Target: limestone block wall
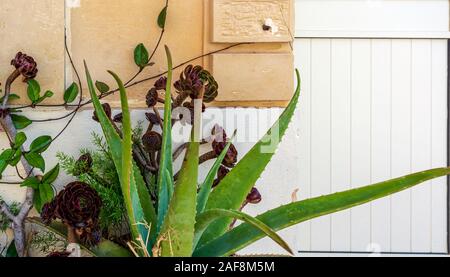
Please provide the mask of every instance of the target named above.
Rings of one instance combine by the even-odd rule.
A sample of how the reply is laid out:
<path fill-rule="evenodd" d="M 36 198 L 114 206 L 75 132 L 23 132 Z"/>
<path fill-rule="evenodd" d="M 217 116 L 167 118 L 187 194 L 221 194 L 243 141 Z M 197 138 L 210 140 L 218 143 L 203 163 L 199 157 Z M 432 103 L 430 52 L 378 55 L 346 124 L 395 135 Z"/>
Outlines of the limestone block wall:
<path fill-rule="evenodd" d="M 293 60 L 293 0 L 170 0 L 170 4 L 165 34 L 162 43 L 170 47 L 176 65 L 192 59 L 192 63 L 202 65 L 213 73 L 220 85 L 220 95 L 205 115 L 221 125 L 229 122 L 225 127 L 231 132 L 236 128 L 252 134 L 252 139 L 241 139 L 237 146 L 241 156 L 261 137 L 274 121 L 292 96 L 294 88 Z M 109 0 L 0 0 L 0 36 L 2 43 L 0 50 L 0 82 L 4 82 L 11 71 L 10 61 L 19 50 L 36 58 L 39 65 L 38 79 L 43 90 L 51 90 L 56 94 L 44 104 L 61 104 L 64 89 L 76 79 L 64 50 L 66 34 L 67 46 L 84 81 L 82 63 L 86 60 L 95 79 L 102 81 L 114 88 L 114 82 L 105 70 L 116 71 L 125 80 L 136 74 L 137 68 L 133 60 L 133 50 L 137 44 L 144 43 L 150 51 L 156 44 L 160 30 L 155 22 L 166 0 Z M 292 151 L 298 143 L 298 127 L 294 122 L 278 154 L 258 183 L 264 198 L 262 205 L 247 208 L 250 213 L 256 214 L 264 210 L 290 202 L 292 193 L 298 186 L 298 156 Z M 56 153 L 61 151 L 76 156 L 81 147 L 92 147 L 90 132 L 100 131 L 99 125 L 91 120 L 92 110 L 88 107 L 80 112 L 66 131 L 45 153 L 48 169 L 57 164 Z M 134 109 L 133 122 L 144 120 L 146 91 L 153 85 L 154 78 L 128 90 L 131 105 Z M 68 119 L 50 123 L 36 123 L 25 130 L 30 141 L 43 134 L 54 136 L 64 127 Z M 26 116 L 36 120 L 63 116 L 72 110 L 58 107 L 42 107 L 24 112 Z M 156 75 L 166 71 L 165 53 L 161 47 L 154 57 L 155 65 L 146 69 L 138 80 Z M 25 193 L 20 187 L 0 185 L 0 195 L 7 201 L 22 201 Z M 12 90 L 22 98 L 14 103 L 20 105 L 28 103 L 25 84 L 17 82 Z M 268 247 L 265 242 L 262 247 L 252 248 L 248 252 L 278 252 L 278 247 Z M 69 177 L 62 174 L 56 183 L 61 187 L 71 181 Z M 8 170 L 5 175 L 6 180 L 17 180 L 15 170 Z M 0 151 L 8 146 L 4 133 L 0 133 Z M 295 232 L 287 231 L 287 239 L 294 246 Z M 119 103 L 116 95 L 105 100 L 117 107 Z M 264 23 L 273 24 L 271 30 L 265 30 Z M 0 246 L 6 239 L 5 234 L 0 234 Z M 251 129 L 243 118 L 253 120 Z M 232 47 L 225 51 L 218 51 L 228 47 Z M 208 169 L 206 164 L 202 174 Z M 280 163 L 285 165 L 280 171 Z M 178 68 L 175 77 L 181 72 Z M 261 107 L 274 107 L 268 110 Z"/>

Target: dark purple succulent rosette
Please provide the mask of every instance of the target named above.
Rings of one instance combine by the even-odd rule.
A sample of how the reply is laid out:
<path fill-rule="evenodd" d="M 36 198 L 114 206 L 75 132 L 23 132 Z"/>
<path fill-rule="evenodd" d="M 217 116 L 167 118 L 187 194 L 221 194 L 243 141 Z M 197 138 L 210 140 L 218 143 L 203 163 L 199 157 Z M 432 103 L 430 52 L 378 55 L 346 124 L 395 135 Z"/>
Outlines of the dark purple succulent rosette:
<path fill-rule="evenodd" d="M 193 99 L 197 99 L 203 87 L 203 81 L 201 78 L 201 74 L 204 69 L 200 66 L 196 66 L 188 65 L 185 69 L 181 74 L 179 80 L 175 82 L 174 86 L 179 93 L 181 92 L 186 93 Z"/>
<path fill-rule="evenodd" d="M 100 212 L 102 204 L 101 198 L 95 190 L 88 185 L 82 182 L 74 182 L 67 185 L 64 190 L 60 192 L 52 202 L 45 205 L 44 204 L 42 217 L 44 222 L 48 224 L 55 219 L 60 219 L 65 224 L 75 230 L 75 232 L 79 237 L 82 243 L 91 246 L 98 244 L 101 240 L 99 225 L 98 226 Z"/>
<path fill-rule="evenodd" d="M 146 98 L 146 103 L 149 108 L 156 106 L 158 102 L 159 96 L 159 94 L 156 88 L 154 87 L 148 91 Z"/>
<path fill-rule="evenodd" d="M 18 52 L 15 57 L 11 62 L 11 66 L 12 64 L 24 77 L 24 82 L 26 82 L 31 79 L 35 78 L 38 72 L 37 65 L 36 61 L 32 57 L 25 54 L 21 52 Z"/>
<path fill-rule="evenodd" d="M 154 86 L 156 90 L 165 90 L 167 85 L 167 77 L 162 77 L 160 78 L 155 82 Z"/>
<path fill-rule="evenodd" d="M 163 138 L 162 138 L 161 134 L 158 133 L 153 131 L 148 131 L 143 135 L 142 140 L 142 142 L 145 149 L 149 152 L 153 152 L 160 151 L 162 147 L 162 142 Z"/>

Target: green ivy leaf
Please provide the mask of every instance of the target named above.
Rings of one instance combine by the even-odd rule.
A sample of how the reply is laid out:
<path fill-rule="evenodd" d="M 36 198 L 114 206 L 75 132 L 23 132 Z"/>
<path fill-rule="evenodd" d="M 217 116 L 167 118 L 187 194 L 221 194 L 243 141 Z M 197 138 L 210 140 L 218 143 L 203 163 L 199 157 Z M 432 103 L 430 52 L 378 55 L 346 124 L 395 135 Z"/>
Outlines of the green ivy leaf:
<path fill-rule="evenodd" d="M 38 99 L 35 104 L 37 104 L 43 102 L 45 99 L 50 98 L 54 96 L 54 93 L 51 91 L 46 91 L 43 96 Z"/>
<path fill-rule="evenodd" d="M 54 192 L 53 188 L 50 184 L 44 183 L 43 183 L 39 185 L 39 192 L 42 205 L 44 205 L 52 201 L 54 196 Z"/>
<path fill-rule="evenodd" d="M 8 165 L 7 161 L 3 160 L 0 160 L 0 179 L 2 179 L 2 175 L 3 173 L 6 169 Z"/>
<path fill-rule="evenodd" d="M 162 29 L 166 28 L 165 27 L 167 15 L 167 5 L 160 13 L 158 17 L 158 26 Z"/>
<path fill-rule="evenodd" d="M 17 149 L 23 146 L 23 145 L 27 139 L 27 137 L 25 133 L 21 132 L 17 133 L 17 134 L 15 138 L 14 147 Z"/>
<path fill-rule="evenodd" d="M 49 136 L 42 136 L 37 138 L 31 143 L 30 148 L 30 152 L 39 153 L 41 153 L 47 150 L 51 144 L 52 140 L 53 139 Z"/>
<path fill-rule="evenodd" d="M 109 92 L 110 88 L 106 83 L 98 81 L 96 81 L 95 85 L 99 92 L 103 94 Z"/>
<path fill-rule="evenodd" d="M 16 94 L 10 94 L 8 98 L 8 102 L 9 101 L 19 100 L 20 98 L 20 96 Z M 2 103 L 4 99 L 4 97 L 3 95 L 0 99 L 0 103 Z M 1 94 L 1 89 L 0 92 Z"/>
<path fill-rule="evenodd" d="M 30 187 L 36 190 L 38 189 L 41 182 L 35 177 L 33 176 L 24 180 L 22 184 L 21 183 L 21 187 Z"/>
<path fill-rule="evenodd" d="M 32 124 L 32 121 L 29 119 L 27 117 L 15 114 L 11 114 L 11 118 L 16 129 L 19 130 L 25 129 L 27 127 Z"/>
<path fill-rule="evenodd" d="M 78 95 L 79 89 L 77 84 L 76 83 L 72 83 L 66 90 L 64 94 L 64 100 L 66 104 L 68 103 L 72 103 L 76 98 Z"/>
<path fill-rule="evenodd" d="M 14 150 L 12 149 L 8 149 L 4 151 L 3 151 L 1 155 L 0 156 L 0 160 L 8 162 L 13 156 L 14 154 Z"/>
<path fill-rule="evenodd" d="M 34 194 L 33 201 L 34 206 L 39 213 L 41 213 L 43 205 L 42 202 L 39 189 L 36 189 Z"/>
<path fill-rule="evenodd" d="M 55 167 L 43 176 L 42 183 L 52 184 L 57 178 L 59 174 L 60 168 L 59 164 L 58 163 Z"/>
<path fill-rule="evenodd" d="M 27 90 L 28 98 L 33 102 L 31 103 L 36 103 L 36 101 L 38 101 L 40 97 L 40 93 L 41 89 L 39 84 L 35 79 L 31 79 L 29 80 L 28 81 L 28 86 Z"/>
<path fill-rule="evenodd" d="M 136 65 L 137 65 L 142 69 L 146 67 L 148 63 L 149 59 L 149 54 L 145 46 L 141 42 L 135 49 L 134 54 L 134 58 Z"/>
<path fill-rule="evenodd" d="M 45 172 L 45 161 L 41 155 L 37 153 L 31 152 L 26 154 L 25 153 L 25 158 L 31 166 L 39 169 L 43 172 Z"/>
<path fill-rule="evenodd" d="M 14 258 L 19 257 L 18 254 L 15 244 L 15 241 L 12 241 L 10 245 L 7 250 L 6 255 L 5 257 L 8 258 Z"/>
<path fill-rule="evenodd" d="M 19 162 L 22 156 L 22 151 L 21 149 L 17 149 L 14 154 L 12 158 L 9 161 L 9 165 L 12 166 L 16 166 Z"/>

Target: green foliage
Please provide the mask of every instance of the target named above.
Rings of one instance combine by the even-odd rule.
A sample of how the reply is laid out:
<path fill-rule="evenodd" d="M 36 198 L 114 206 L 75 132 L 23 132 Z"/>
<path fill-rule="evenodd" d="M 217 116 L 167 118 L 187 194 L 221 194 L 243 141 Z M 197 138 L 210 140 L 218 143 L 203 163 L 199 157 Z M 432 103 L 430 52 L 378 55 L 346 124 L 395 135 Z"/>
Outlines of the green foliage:
<path fill-rule="evenodd" d="M 103 94 L 108 92 L 110 89 L 110 88 L 106 83 L 98 81 L 96 81 L 95 85 L 99 92 Z"/>
<path fill-rule="evenodd" d="M 172 142 L 172 136 L 171 132 L 172 128 L 171 104 L 172 74 L 172 56 L 167 46 L 165 46 L 168 64 L 168 72 L 166 90 L 165 98 L 164 115 L 163 138 L 161 153 L 160 166 L 157 185 L 158 189 L 157 230 L 159 232 L 164 222 L 173 189 L 174 183 L 173 177 Z M 169 177 L 165 176 L 167 170 Z"/>
<path fill-rule="evenodd" d="M 29 152 L 24 155 L 25 158 L 32 167 L 40 169 L 43 173 L 45 170 L 45 161 L 41 154 L 33 152 Z"/>
<path fill-rule="evenodd" d="M 167 6 L 163 8 L 160 13 L 157 20 L 158 26 L 162 29 L 164 29 L 166 24 L 167 12 L 168 7 Z"/>
<path fill-rule="evenodd" d="M 34 79 L 30 79 L 29 81 L 28 79 L 27 95 L 29 99 L 33 105 L 36 105 L 44 101 L 45 99 L 53 97 L 54 93 L 51 91 L 46 91 L 41 97 L 41 88 L 38 82 Z M 8 100 L 12 100 L 17 99 L 18 96 L 13 96 L 11 99 L 11 95 L 10 95 Z"/>
<path fill-rule="evenodd" d="M 52 140 L 53 139 L 49 136 L 40 136 L 33 141 L 30 146 L 30 152 L 37 153 L 39 154 L 44 152 L 50 147 Z"/>
<path fill-rule="evenodd" d="M 347 209 L 370 202 L 377 199 L 402 191 L 429 180 L 450 174 L 450 168 L 440 168 L 412 174 L 399 178 L 364 187 L 310 199 L 289 204 L 267 212 L 257 217 L 258 219 L 277 231 L 284 229 L 308 220 Z M 248 224 L 243 224 L 239 226 L 199 248 L 194 254 L 196 256 L 225 256 L 230 255 L 259 239 L 265 235 Z"/>
<path fill-rule="evenodd" d="M 114 73 L 109 72 L 114 78 L 118 84 L 121 97 L 122 110 L 123 116 L 123 135 L 125 139 L 122 140 L 106 114 L 97 96 L 92 79 L 86 64 L 85 63 L 86 76 L 88 81 L 88 85 L 94 107 L 110 150 L 120 181 L 131 232 L 133 239 L 136 243 L 147 239 L 149 235 L 149 230 L 139 223 L 147 223 L 154 228 L 157 224 L 153 224 L 156 220 L 156 216 L 147 190 L 139 169 L 132 161 L 131 146 L 131 124 L 126 93 L 123 83 Z M 130 169 L 130 161 L 132 165 Z"/>
<path fill-rule="evenodd" d="M 234 138 L 235 134 L 234 134 L 220 155 L 216 160 L 214 164 L 208 173 L 203 183 L 200 187 L 200 189 L 197 198 L 197 213 L 199 214 L 203 212 L 205 208 L 211 192 L 214 180 L 223 161 L 231 145 Z"/>
<path fill-rule="evenodd" d="M 149 60 L 149 55 L 148 51 L 142 42 L 135 48 L 134 54 L 134 58 L 136 65 L 140 67 L 140 69 L 141 69 L 145 68 L 148 64 Z"/>
<path fill-rule="evenodd" d="M 10 101 L 19 100 L 20 98 L 20 96 L 16 94 L 12 93 L 11 93 L 8 98 L 8 102 Z M 4 96 L 0 97 L 0 103 L 2 103 L 4 99 Z M 2 94 L 2 90 L 0 88 L 0 94 Z"/>
<path fill-rule="evenodd" d="M 68 174 L 75 177 L 80 181 L 86 183 L 96 190 L 102 200 L 102 208 L 100 214 L 99 221 L 102 233 L 106 234 L 109 238 L 114 239 L 119 236 L 128 229 L 128 224 L 126 218 L 126 212 L 119 179 L 109 151 L 102 137 L 96 133 L 92 133 L 93 143 L 96 148 L 93 150 L 82 149 L 79 155 L 90 154 L 93 161 L 91 171 L 78 174 L 80 172 L 84 172 L 80 168 L 86 166 L 78 163 L 74 157 L 61 153 L 56 153 L 62 168 Z"/>
<path fill-rule="evenodd" d="M 10 228 L 12 223 L 7 216 L 0 212 L 0 232 L 3 232 Z M 9 205 L 10 210 L 13 215 L 18 215 L 20 211 L 21 205 L 21 204 L 22 203 L 14 202 Z M 0 197 L 0 202 L 4 201 L 1 198 Z"/>
<path fill-rule="evenodd" d="M 40 212 L 45 204 L 51 202 L 53 199 L 55 194 L 53 186 L 53 182 L 55 182 L 59 174 L 60 167 L 58 163 L 54 168 L 47 173 L 40 179 L 36 178 L 38 177 L 31 176 L 24 180 L 20 187 L 32 187 L 35 191 L 33 202 L 36 209 Z"/>
<path fill-rule="evenodd" d="M 193 247 L 196 211 L 197 185 L 199 160 L 199 142 L 194 140 L 194 130 L 187 151 L 186 157 L 176 184 L 174 194 L 167 213 L 161 233 L 163 240 L 161 247 L 163 256 L 173 256 L 177 257 L 184 256 L 191 256 Z M 171 177 L 168 170 L 166 170 L 166 176 Z"/>
<path fill-rule="evenodd" d="M 66 104 L 68 103 L 72 103 L 77 97 L 79 92 L 79 88 L 77 83 L 74 82 L 67 88 L 64 94 L 64 100 Z"/>
<path fill-rule="evenodd" d="M 211 209 L 224 209 L 239 210 L 242 204 L 260 176 L 263 172 L 276 151 L 263 151 L 264 147 L 269 143 L 278 145 L 283 137 L 288 127 L 292 117 L 296 109 L 300 94 L 301 82 L 299 73 L 297 70 L 297 89 L 289 105 L 274 125 L 267 133 L 241 160 L 221 182 L 217 188 L 212 192 L 207 203 L 206 210 Z M 222 234 L 227 230 L 233 219 L 225 218 L 216 221 L 207 229 L 199 244 L 199 246 Z"/>
<path fill-rule="evenodd" d="M 16 129 L 19 130 L 25 129 L 27 127 L 32 124 L 32 121 L 25 116 L 20 115 L 16 114 L 11 114 L 11 118 Z"/>
<path fill-rule="evenodd" d="M 40 97 L 40 93 L 41 89 L 39 83 L 34 79 L 30 79 L 29 81 L 28 79 L 28 84 L 27 93 L 28 97 L 33 104 L 34 104 L 38 101 Z"/>

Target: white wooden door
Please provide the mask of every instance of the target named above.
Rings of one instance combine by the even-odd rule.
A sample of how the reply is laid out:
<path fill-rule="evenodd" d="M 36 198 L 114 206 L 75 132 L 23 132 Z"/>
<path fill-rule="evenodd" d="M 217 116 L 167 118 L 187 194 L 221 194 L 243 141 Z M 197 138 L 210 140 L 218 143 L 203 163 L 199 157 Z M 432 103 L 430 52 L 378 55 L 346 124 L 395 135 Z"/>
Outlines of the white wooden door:
<path fill-rule="evenodd" d="M 448 1 L 406 1 L 296 0 L 297 15 L 295 49 L 296 65 L 301 71 L 303 82 L 303 91 L 300 108 L 300 170 L 301 198 L 307 198 L 344 190 L 404 175 L 416 171 L 447 165 L 447 69 Z M 435 253 L 447 253 L 447 183 L 444 177 L 379 201 L 300 225 L 296 231 L 299 251 L 338 252 Z"/>

